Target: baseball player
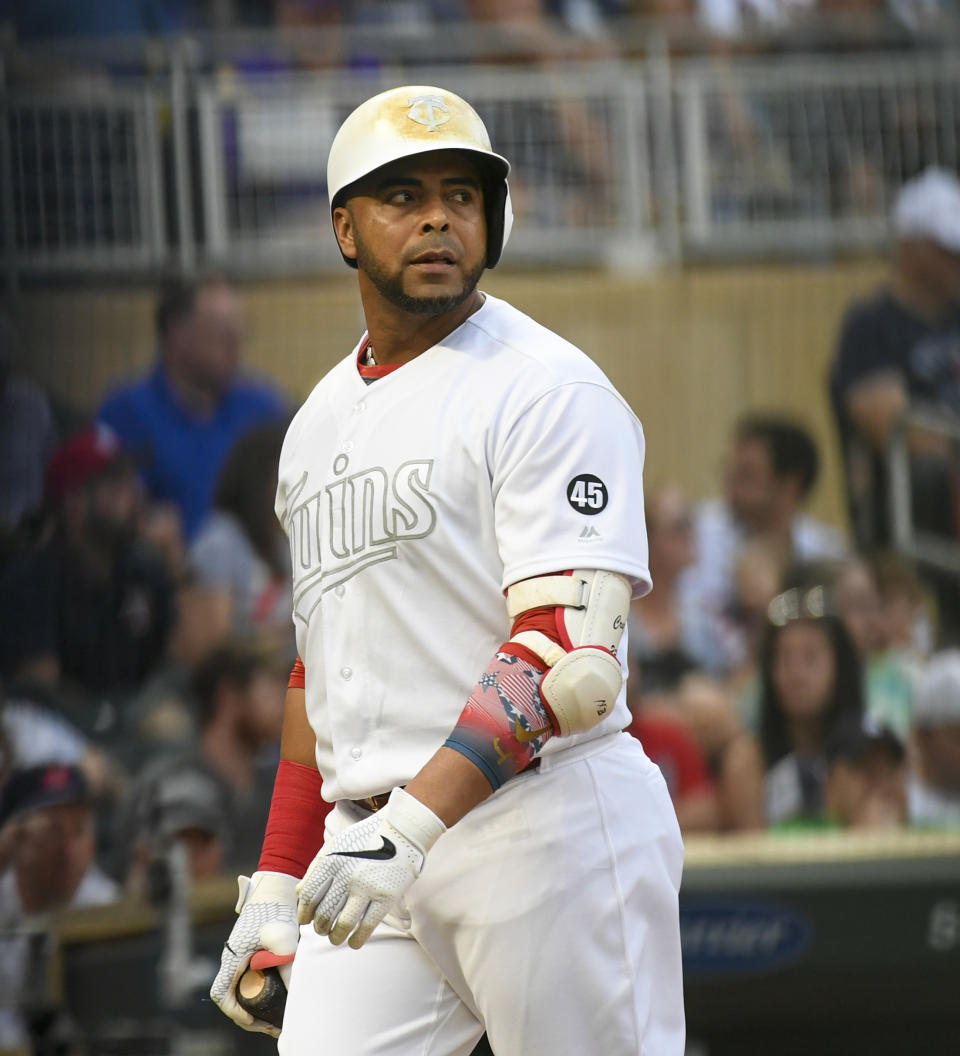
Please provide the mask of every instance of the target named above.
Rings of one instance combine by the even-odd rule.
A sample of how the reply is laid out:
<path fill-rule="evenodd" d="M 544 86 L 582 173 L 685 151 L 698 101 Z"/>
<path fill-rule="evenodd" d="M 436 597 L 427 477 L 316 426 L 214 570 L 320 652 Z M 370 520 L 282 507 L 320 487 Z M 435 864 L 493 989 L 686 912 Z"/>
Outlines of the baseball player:
<path fill-rule="evenodd" d="M 289 689 L 280 765 L 258 871 L 242 880 L 238 912 L 211 994 L 225 1013 L 247 1029 L 270 1029 L 236 1004 L 235 984 L 256 950 L 295 954 L 279 1046 L 281 1055 L 467 1056 L 485 1029 L 496 1056 L 681 1056 L 685 1038 L 677 904 L 683 844 L 662 775 L 629 734 L 623 682 L 628 603 L 650 589 L 641 484 L 644 444 L 640 423 L 600 370 L 578 350 L 505 302 L 477 290 L 481 273 L 498 262 L 512 223 L 507 161 L 492 151 L 482 120 L 464 100 L 441 88 L 408 85 L 368 99 L 345 120 L 331 147 L 327 171 L 333 226 L 342 256 L 356 271 L 367 330 L 356 348 L 318 383 L 289 428 L 280 461 L 276 508 L 293 552 L 295 625 L 305 687 Z M 321 801 L 336 803 L 320 833 Z"/>

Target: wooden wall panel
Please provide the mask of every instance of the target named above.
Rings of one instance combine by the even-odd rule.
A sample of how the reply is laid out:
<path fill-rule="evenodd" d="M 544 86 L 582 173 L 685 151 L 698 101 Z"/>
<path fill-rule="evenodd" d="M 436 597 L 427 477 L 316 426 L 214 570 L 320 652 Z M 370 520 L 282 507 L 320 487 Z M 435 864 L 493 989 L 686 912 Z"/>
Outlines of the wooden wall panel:
<path fill-rule="evenodd" d="M 825 386 L 826 373 L 840 319 L 847 303 L 883 281 L 883 261 L 864 261 L 826 266 L 712 268 L 634 276 L 570 273 L 489 273 L 483 287 L 509 300 L 587 351 L 609 375 L 643 420 L 648 440 L 648 483 L 676 478 L 697 498 L 716 491 L 731 422 L 748 408 L 786 411 L 808 423 L 824 453 L 824 473 L 811 505 L 814 513 L 834 523 L 843 524 L 840 472 Z M 25 293 L 5 306 L 21 330 L 31 372 L 81 409 L 94 410 L 104 390 L 117 379 L 143 369 L 153 355 L 152 290 L 126 288 Z M 354 344 L 363 326 L 353 275 L 336 278 L 263 281 L 244 287 L 251 337 L 248 359 L 253 367 L 271 374 L 299 401 L 320 376 Z"/>

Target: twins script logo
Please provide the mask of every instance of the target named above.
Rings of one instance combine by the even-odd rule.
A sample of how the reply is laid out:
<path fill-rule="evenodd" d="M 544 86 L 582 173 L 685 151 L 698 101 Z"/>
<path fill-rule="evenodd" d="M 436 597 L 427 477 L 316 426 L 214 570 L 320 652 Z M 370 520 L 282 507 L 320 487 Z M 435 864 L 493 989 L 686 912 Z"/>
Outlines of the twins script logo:
<path fill-rule="evenodd" d="M 348 458 L 341 453 L 334 462 L 334 474 L 339 478 L 306 497 L 308 475 L 306 471 L 290 490 L 287 502 L 288 512 L 284 523 L 291 549 L 294 591 L 294 616 L 306 623 L 324 593 L 342 584 L 370 566 L 397 558 L 399 541 L 425 538 L 436 527 L 436 510 L 428 495 L 434 460 L 414 460 L 403 463 L 391 474 L 382 467 L 371 467 L 346 476 Z M 329 556 L 324 564 L 321 559 L 324 548 Z"/>

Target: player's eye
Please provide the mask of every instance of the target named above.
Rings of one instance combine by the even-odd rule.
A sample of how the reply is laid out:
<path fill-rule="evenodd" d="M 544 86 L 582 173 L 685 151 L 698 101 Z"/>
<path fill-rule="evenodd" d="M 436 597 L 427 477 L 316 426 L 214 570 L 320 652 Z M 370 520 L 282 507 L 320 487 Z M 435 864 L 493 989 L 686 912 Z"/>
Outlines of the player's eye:
<path fill-rule="evenodd" d="M 460 204 L 470 204 L 475 198 L 474 192 L 468 188 L 462 188 L 453 192 L 453 199 Z"/>
<path fill-rule="evenodd" d="M 413 201 L 413 196 L 409 190 L 403 189 L 399 189 L 390 193 L 386 199 L 389 204 L 404 204 Z"/>

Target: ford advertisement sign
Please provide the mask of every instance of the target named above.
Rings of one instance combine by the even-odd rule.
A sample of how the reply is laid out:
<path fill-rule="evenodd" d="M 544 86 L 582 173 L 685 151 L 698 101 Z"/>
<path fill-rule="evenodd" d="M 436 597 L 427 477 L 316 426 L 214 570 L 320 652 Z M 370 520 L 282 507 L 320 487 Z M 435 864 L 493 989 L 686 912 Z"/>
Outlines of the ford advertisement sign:
<path fill-rule="evenodd" d="M 763 901 L 748 899 L 705 897 L 682 899 L 680 913 L 681 938 L 685 977 L 693 979 L 764 974 L 787 967 L 799 960 L 810 946 L 814 929 L 808 919 L 794 910 Z"/>

